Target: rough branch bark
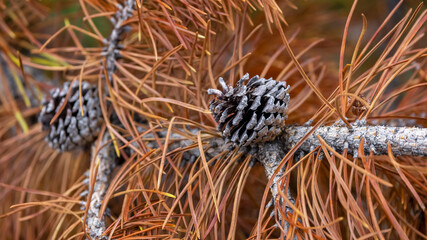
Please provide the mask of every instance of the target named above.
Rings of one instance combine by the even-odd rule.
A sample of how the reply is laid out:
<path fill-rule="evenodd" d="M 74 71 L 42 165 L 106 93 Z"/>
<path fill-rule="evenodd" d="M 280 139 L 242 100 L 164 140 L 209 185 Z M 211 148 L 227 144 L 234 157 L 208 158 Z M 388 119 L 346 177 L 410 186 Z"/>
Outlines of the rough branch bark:
<path fill-rule="evenodd" d="M 356 153 L 362 137 L 365 139 L 364 150 L 368 153 L 371 149 L 378 155 L 387 155 L 387 143 L 390 142 L 393 154 L 398 155 L 408 155 L 427 156 L 427 128 L 421 128 L 398 127 L 376 126 L 361 126 L 353 125 L 353 129 L 349 129 L 345 126 L 326 126 L 320 127 L 314 131 L 301 146 L 299 150 L 306 151 L 310 151 L 321 144 L 316 136 L 320 136 L 326 143 L 339 152 L 347 148 L 349 153 Z M 260 144 L 257 154 L 255 156 L 264 167 L 268 178 L 272 177 L 280 162 L 287 152 L 309 133 L 312 127 L 298 126 L 290 126 L 285 129 L 285 133 L 274 141 Z M 95 185 L 94 192 L 95 200 L 92 196 L 91 205 L 91 213 L 92 225 L 88 219 L 90 233 L 100 237 L 105 228 L 105 223 L 99 222 L 99 212 L 100 202 L 104 195 L 109 183 L 109 175 L 114 167 L 114 160 L 115 154 L 111 150 L 109 157 L 105 155 L 110 151 L 106 149 L 100 153 L 101 161 L 98 172 L 97 180 L 99 184 Z M 222 138 L 213 138 L 209 140 L 209 146 L 206 156 L 210 158 L 226 150 L 226 145 Z M 184 136 L 182 136 L 177 132 L 173 132 L 169 139 L 174 142 L 169 144 L 169 150 L 186 147 L 194 143 Z M 273 183 L 270 188 L 273 198 L 276 199 L 278 192 L 278 186 L 283 175 L 283 169 L 274 178 Z M 186 152 L 183 156 L 190 162 L 199 157 L 200 154 L 197 147 Z M 157 133 L 160 138 L 166 137 L 166 130 Z M 287 197 L 294 204 L 294 199 L 288 190 Z M 150 142 L 152 148 L 158 147 L 154 140 Z M 147 134 L 146 138 L 153 139 L 153 135 Z M 286 232 L 289 228 L 288 222 L 284 227 Z M 285 211 L 292 211 L 287 206 Z M 192 132 L 198 132 L 195 128 Z"/>
<path fill-rule="evenodd" d="M 390 143 L 393 154 L 400 155 L 427 156 L 427 128 L 375 126 L 358 126 L 361 124 L 353 124 L 351 130 L 345 126 L 322 126 L 315 130 L 304 142 L 298 150 L 308 152 L 320 145 L 318 135 L 329 145 L 337 151 L 340 152 L 347 148 L 349 154 L 357 154 L 358 149 L 362 139 L 364 139 L 364 143 L 363 147 L 366 154 L 372 150 L 378 155 L 388 155 L 387 143 Z M 254 155 L 264 167 L 267 175 L 268 179 L 272 178 L 279 164 L 288 151 L 307 135 L 312 129 L 312 127 L 298 126 L 290 126 L 285 129 L 284 134 L 278 137 L 275 141 L 259 144 L 257 153 Z M 209 150 L 210 156 L 214 156 L 225 149 L 224 139 L 219 138 L 214 138 L 209 140 L 210 146 Z M 173 132 L 174 143 L 170 145 L 170 150 L 180 147 L 184 147 L 193 143 L 178 134 Z M 270 188 L 274 201 L 278 195 L 278 187 L 285 171 L 282 168 L 275 177 Z M 198 149 L 187 151 L 191 159 L 199 158 L 199 154 Z M 288 189 L 287 196 L 288 200 L 293 204 L 296 202 Z M 285 223 L 284 230 L 287 232 L 289 228 L 289 223 Z M 164 137 L 166 132 L 159 132 L 159 136 Z M 285 206 L 286 212 L 292 211 L 289 207 Z M 284 204 L 284 200 L 280 200 L 280 204 Z M 282 216 L 278 216 L 280 220 Z M 184 140 L 180 141 L 181 137 Z"/>
<path fill-rule="evenodd" d="M 87 216 L 86 220 L 88 235 L 93 239 L 107 239 L 107 237 L 102 235 L 106 229 L 106 225 L 104 220 L 104 216 L 100 216 L 100 209 L 104 198 L 110 183 L 112 173 L 116 164 L 116 155 L 114 151 L 113 143 L 106 143 L 111 140 L 108 131 L 106 131 L 99 146 L 105 146 L 101 149 L 100 149 L 96 156 L 91 156 L 96 158 L 94 162 L 97 163 L 99 160 L 99 163 L 95 180 L 93 192 L 88 198 L 89 204 Z M 96 152 L 96 148 L 94 145 L 93 148 L 92 153 Z M 86 205 L 88 203 L 82 203 Z"/>
<path fill-rule="evenodd" d="M 320 127 L 311 135 L 307 139 L 301 146 L 299 150 L 310 151 L 321 144 L 316 136 L 320 136 L 326 143 L 339 152 L 341 152 L 347 147 L 349 154 L 356 154 L 363 137 L 364 140 L 364 152 L 369 153 L 372 149 L 376 155 L 388 155 L 387 143 L 390 143 L 392 152 L 396 155 L 427 156 L 427 128 L 403 127 L 373 126 L 361 126 L 353 125 L 352 129 L 342 126 L 328 126 Z M 285 129 L 285 134 L 281 136 L 288 150 L 297 144 L 313 127 L 291 126 Z"/>
<path fill-rule="evenodd" d="M 320 127 L 313 132 L 303 143 L 299 149 L 307 153 L 320 145 L 318 135 L 330 146 L 341 153 L 346 148 L 350 154 L 357 155 L 360 143 L 364 138 L 364 143 L 363 148 L 366 154 L 373 150 L 376 155 L 388 155 L 387 145 L 390 143 L 393 154 L 398 155 L 427 156 L 427 128 L 375 126 L 359 126 L 354 123 L 351 130 L 345 126 L 328 126 Z M 283 179 L 284 169 L 279 170 L 278 175 L 273 175 L 282 159 L 291 148 L 293 147 L 311 131 L 313 127 L 295 126 L 290 126 L 285 129 L 284 134 L 274 141 L 260 144 L 256 157 L 264 166 L 268 179 L 274 177 L 273 182 L 270 188 L 273 198 L 273 202 L 277 203 L 276 199 L 278 196 L 278 187 L 281 183 L 280 180 Z M 293 204 L 295 204 L 294 198 L 288 188 L 287 195 L 288 200 Z M 286 222 L 283 229 L 285 233 L 289 232 L 290 223 Z M 285 205 L 285 214 L 293 210 Z M 280 205 L 286 204 L 283 200 L 279 200 Z M 277 218 L 282 219 L 280 215 Z"/>
<path fill-rule="evenodd" d="M 308 152 L 321 145 L 317 137 L 318 135 L 329 145 L 338 152 L 342 151 L 346 148 L 350 154 L 356 154 L 363 137 L 365 153 L 369 153 L 372 149 L 376 155 L 388 155 L 387 144 L 390 142 L 392 153 L 396 155 L 427 156 L 427 128 L 403 127 L 375 126 L 359 126 L 354 124 L 352 130 L 344 126 L 322 126 L 316 129 L 304 142 L 298 150 Z M 267 150 L 272 153 L 275 151 L 282 157 L 311 131 L 313 127 L 299 126 L 290 126 L 285 128 L 284 133 L 274 141 L 275 150 Z M 180 147 L 185 147 L 195 143 L 174 131 L 169 138 L 175 142 L 169 144 L 169 151 Z M 213 138 L 209 140 L 210 147 L 208 151 L 211 156 L 215 156 L 215 153 L 220 153 L 226 149 L 226 145 L 222 138 Z M 264 164 L 277 165 L 281 159 L 275 155 L 267 155 L 259 152 L 262 151 L 267 151 L 266 143 L 261 143 L 258 154 L 271 160 L 259 160 Z M 200 156 L 197 148 L 186 152 L 192 160 Z M 161 138 L 166 136 L 167 131 L 165 130 L 157 133 Z M 152 142 L 150 147 L 157 147 L 157 143 Z M 153 138 L 152 134 L 148 134 L 144 138 Z M 195 134 L 197 130 L 191 130 Z"/>
<path fill-rule="evenodd" d="M 280 169 L 278 173 L 275 176 L 274 173 L 283 158 L 286 154 L 286 151 L 281 141 L 277 139 L 277 140 L 263 144 L 259 145 L 257 154 L 255 156 L 261 163 L 264 166 L 267 177 L 269 180 L 274 177 L 270 190 L 272 195 L 272 202 L 276 204 L 276 199 L 278 196 L 278 189 L 282 182 L 279 180 L 283 179 L 284 171 L 285 168 Z M 288 187 L 287 196 L 288 200 L 293 204 L 295 204 L 295 200 L 289 188 Z M 287 221 L 282 229 L 287 233 L 289 231 L 290 225 Z M 292 210 L 289 206 L 285 205 L 285 213 L 292 212 Z M 281 199 L 279 199 L 280 204 L 287 204 Z M 278 215 L 279 220 L 283 220 L 282 219 L 281 215 Z M 298 239 L 295 236 L 294 239 Z"/>
<path fill-rule="evenodd" d="M 87 200 L 90 201 L 89 206 L 86 223 L 87 225 L 88 235 L 93 239 L 107 239 L 107 237 L 101 235 L 106 229 L 106 225 L 104 220 L 104 216 L 99 216 L 101 203 L 110 184 L 111 174 L 116 164 L 116 156 L 113 150 L 112 144 L 108 144 L 100 150 L 96 157 L 100 160 L 92 196 Z M 111 82 L 112 76 L 116 68 L 115 66 L 115 62 L 120 56 L 120 49 L 122 48 L 119 43 L 121 39 L 122 33 L 126 31 L 127 26 L 122 24 L 131 16 L 135 4 L 135 0 L 125 0 L 123 6 L 119 4 L 117 6 L 118 9 L 116 13 L 111 19 L 111 22 L 115 25 L 108 39 L 105 39 L 105 47 L 102 54 L 106 60 L 106 67 L 108 78 Z M 111 138 L 107 131 L 103 137 L 101 145 L 105 143 Z M 94 147 L 92 151 L 96 151 Z"/>
<path fill-rule="evenodd" d="M 115 62 L 120 56 L 120 49 L 123 47 L 119 44 L 121 39 L 122 33 L 127 30 L 127 26 L 123 24 L 128 18 L 132 16 L 132 12 L 135 4 L 135 0 L 125 0 L 123 6 L 119 4 L 117 5 L 118 9 L 115 15 L 110 19 L 114 26 L 109 38 L 104 40 L 106 46 L 103 50 L 102 56 L 103 54 L 106 59 L 106 67 L 108 75 L 108 78 L 111 82 L 112 76 L 116 68 L 115 66 Z"/>

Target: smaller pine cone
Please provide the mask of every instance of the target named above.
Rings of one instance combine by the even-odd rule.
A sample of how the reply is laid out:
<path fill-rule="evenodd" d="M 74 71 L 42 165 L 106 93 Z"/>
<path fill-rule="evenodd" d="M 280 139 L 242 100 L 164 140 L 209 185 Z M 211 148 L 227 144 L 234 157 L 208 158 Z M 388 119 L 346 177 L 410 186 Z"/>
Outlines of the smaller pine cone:
<path fill-rule="evenodd" d="M 45 138 L 51 148 L 56 149 L 61 152 L 66 151 L 70 151 L 79 148 L 85 147 L 96 139 L 102 124 L 102 114 L 99 102 L 97 87 L 86 82 L 82 82 L 82 108 L 80 107 L 79 86 L 79 82 L 75 81 L 71 88 L 71 94 L 62 111 L 56 120 L 50 125 L 52 119 L 61 108 L 64 102 L 70 87 L 70 83 L 66 82 L 62 89 L 57 88 L 50 91 L 50 99 L 44 99 L 42 103 L 43 107 L 39 117 L 39 122 L 41 122 L 43 130 L 49 130 L 49 134 Z M 83 116 L 80 109 L 83 109 Z"/>
<path fill-rule="evenodd" d="M 277 136 L 281 134 L 285 124 L 286 114 L 288 109 L 289 97 L 288 91 L 290 86 L 286 86 L 286 82 L 281 82 L 271 79 L 260 78 L 256 76 L 252 78 L 244 86 L 244 82 L 249 79 L 249 75 L 245 74 L 238 82 L 236 87 L 227 86 L 222 78 L 219 78 L 219 82 L 223 89 L 223 91 L 215 89 L 209 89 L 207 93 L 217 95 L 217 97 L 210 102 L 210 109 L 215 119 L 218 123 L 218 129 L 227 142 L 231 142 L 236 146 L 243 147 L 250 146 L 257 143 L 274 140 Z"/>

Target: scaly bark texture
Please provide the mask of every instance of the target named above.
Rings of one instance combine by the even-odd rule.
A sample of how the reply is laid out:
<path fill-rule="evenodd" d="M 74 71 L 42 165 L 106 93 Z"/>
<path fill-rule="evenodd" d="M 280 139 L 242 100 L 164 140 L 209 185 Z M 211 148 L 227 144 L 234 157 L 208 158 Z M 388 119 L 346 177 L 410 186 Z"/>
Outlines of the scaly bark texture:
<path fill-rule="evenodd" d="M 318 136 L 336 151 L 341 152 L 346 148 L 350 154 L 357 154 L 362 138 L 365 139 L 363 146 L 365 153 L 369 153 L 372 149 L 376 155 L 388 155 L 387 146 L 390 142 L 392 154 L 397 155 L 427 156 L 427 128 L 403 127 L 375 126 L 368 126 L 354 123 L 351 130 L 346 126 L 335 125 L 331 126 L 323 126 L 318 128 L 304 141 L 299 150 L 307 152 L 312 150 L 321 145 Z M 283 179 L 284 169 L 280 169 L 276 175 L 273 175 L 286 153 L 307 135 L 314 128 L 303 126 L 288 126 L 280 137 L 273 141 L 258 144 L 257 151 L 254 156 L 264 167 L 268 179 L 274 178 L 270 190 L 273 197 L 273 201 L 277 200 L 278 192 L 278 188 L 281 184 L 281 179 Z M 222 138 L 212 138 L 209 142 L 209 147 L 207 151 L 215 154 L 207 154 L 207 157 L 214 156 L 227 149 L 226 145 Z M 170 138 L 175 140 L 170 146 L 170 150 L 181 147 L 189 146 L 193 143 L 187 139 L 179 140 L 183 137 L 178 134 L 173 133 Z M 186 158 L 191 159 L 199 158 L 200 154 L 197 149 L 186 151 Z M 288 199 L 293 205 L 296 201 L 288 189 L 287 194 Z M 290 225 L 286 222 L 283 228 L 287 233 Z M 161 137 L 166 136 L 166 131 L 157 133 Z M 287 212 L 292 212 L 292 209 L 288 206 L 284 206 Z M 283 199 L 279 199 L 280 204 L 286 204 Z M 279 214 L 278 219 L 282 219 Z"/>
<path fill-rule="evenodd" d="M 115 15 L 109 20 L 115 25 L 108 39 L 105 39 L 106 46 L 102 54 L 106 57 L 106 65 L 108 76 L 108 78 L 111 82 L 112 76 L 116 68 L 115 63 L 120 56 L 120 49 L 122 48 L 119 43 L 120 43 L 122 34 L 126 31 L 126 25 L 122 25 L 128 18 L 132 16 L 132 12 L 135 4 L 135 0 L 126 0 L 123 6 L 119 4 L 117 5 L 118 9 Z"/>
<path fill-rule="evenodd" d="M 316 129 L 303 143 L 298 150 L 308 152 L 321 145 L 317 136 L 319 136 L 330 146 L 337 151 L 340 152 L 347 148 L 349 154 L 356 154 L 363 137 L 365 153 L 369 153 L 372 149 L 376 155 L 388 155 L 387 144 L 390 142 L 392 153 L 396 155 L 427 156 L 427 128 L 405 127 L 375 126 L 360 126 L 353 124 L 351 129 L 345 126 L 322 126 Z M 266 165 L 271 169 L 278 164 L 285 154 L 309 133 L 313 127 L 299 126 L 288 126 L 280 137 L 272 142 L 262 143 L 258 145 L 260 149 L 256 153 L 261 162 Z M 187 146 L 193 143 L 191 140 L 187 140 L 178 133 L 172 133 L 170 138 L 174 140 L 174 143 L 170 144 L 170 149 Z M 218 153 L 227 149 L 223 139 L 219 138 L 213 138 L 209 141 L 210 145 L 209 152 Z M 199 157 L 199 152 L 195 150 L 186 152 L 196 158 Z M 157 133 L 159 137 L 166 137 L 167 131 L 165 130 Z M 153 141 L 153 148 L 158 145 Z M 147 138 L 152 138 L 152 135 L 146 135 Z M 265 157 L 270 160 L 261 160 Z M 274 146 L 274 149 L 266 149 Z M 266 151 L 272 154 L 265 154 Z M 192 130 L 193 133 L 197 131 Z"/>
<path fill-rule="evenodd" d="M 103 146 L 95 156 L 91 156 L 97 158 L 93 162 L 97 163 L 99 160 L 99 163 L 95 180 L 93 192 L 89 197 L 88 201 L 90 201 L 86 220 L 88 235 L 93 239 L 107 239 L 107 237 L 102 235 L 106 229 L 106 225 L 104 220 L 104 216 L 100 216 L 100 209 L 105 195 L 110 184 L 111 178 L 112 173 L 116 164 L 116 155 L 114 151 L 113 143 L 106 143 L 110 140 L 110 135 L 106 131 L 99 146 Z M 97 148 L 93 146 L 93 153 L 97 152 Z"/>
<path fill-rule="evenodd" d="M 107 237 L 102 235 L 106 229 L 106 225 L 104 220 L 104 216 L 99 216 L 102 201 L 110 184 L 111 174 L 116 164 L 116 156 L 111 143 L 108 144 L 100 150 L 96 157 L 100 161 L 94 187 L 93 193 L 90 199 L 87 200 L 90 201 L 86 224 L 87 222 L 88 232 L 89 236 L 93 239 L 107 239 Z M 109 80 L 111 81 L 114 72 L 116 68 L 115 63 L 120 56 L 120 49 L 122 48 L 119 43 L 120 43 L 122 35 L 126 30 L 126 25 L 123 24 L 128 18 L 132 16 L 132 12 L 135 4 L 135 0 L 126 0 L 123 5 L 117 4 L 118 9 L 114 17 L 111 18 L 114 27 L 108 39 L 105 40 L 106 46 L 103 53 L 106 59 L 106 68 Z M 109 140 L 110 140 L 110 135 L 106 132 L 103 137 L 101 146 Z M 96 148 L 93 148 L 92 153 L 94 153 Z"/>
<path fill-rule="evenodd" d="M 396 155 L 427 156 L 427 128 L 405 127 L 373 126 L 360 126 L 353 124 L 351 130 L 345 126 L 328 126 L 320 127 L 313 132 L 301 146 L 299 150 L 310 151 L 321 144 L 317 136 L 319 136 L 329 145 L 337 151 L 341 152 L 346 148 L 350 154 L 357 154 L 358 148 L 363 137 L 364 143 L 363 147 L 366 154 L 373 150 L 376 155 L 388 155 L 387 144 L 390 142 L 392 153 Z M 285 128 L 285 134 L 280 137 L 288 150 L 298 143 L 313 127 L 293 126 Z"/>
<path fill-rule="evenodd" d="M 276 141 L 267 142 L 263 144 L 259 144 L 257 153 L 255 156 L 261 163 L 264 167 L 268 179 L 274 178 L 270 187 L 270 189 L 272 196 L 272 202 L 275 203 L 278 196 L 278 189 L 282 183 L 280 180 L 282 179 L 284 173 L 285 167 L 279 170 L 275 176 L 274 174 L 278 166 L 283 158 L 286 154 L 285 148 L 283 148 L 283 143 L 278 139 L 274 140 Z M 295 205 L 295 200 L 289 188 L 286 196 L 291 203 Z M 283 228 L 286 233 L 289 231 L 290 224 L 286 221 Z M 285 213 L 292 212 L 292 209 L 286 205 L 285 208 Z M 279 199 L 280 204 L 286 204 L 283 199 Z M 279 220 L 283 220 L 280 214 L 278 216 Z M 293 239 L 297 239 L 296 237 Z"/>

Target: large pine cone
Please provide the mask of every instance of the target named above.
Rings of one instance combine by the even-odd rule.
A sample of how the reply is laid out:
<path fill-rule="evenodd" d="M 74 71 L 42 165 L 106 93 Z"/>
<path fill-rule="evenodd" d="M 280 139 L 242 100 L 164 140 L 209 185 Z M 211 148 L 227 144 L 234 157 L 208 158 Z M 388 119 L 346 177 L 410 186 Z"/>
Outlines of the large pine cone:
<path fill-rule="evenodd" d="M 219 123 L 218 128 L 226 142 L 231 142 L 236 146 L 243 147 L 262 142 L 274 140 L 278 135 L 282 133 L 287 115 L 289 96 L 288 91 L 290 86 L 286 86 L 286 82 L 279 82 L 272 79 L 259 78 L 259 76 L 252 77 L 245 86 L 244 82 L 249 79 L 249 75 L 245 74 L 238 82 L 236 87 L 227 86 L 222 78 L 218 78 L 223 90 L 209 89 L 207 93 L 217 95 L 217 97 L 210 102 L 210 109 L 216 121 Z"/>
<path fill-rule="evenodd" d="M 61 152 L 66 151 L 70 151 L 79 148 L 85 147 L 96 139 L 102 124 L 102 113 L 99 103 L 98 92 L 96 87 L 86 82 L 82 82 L 82 106 L 84 115 L 82 116 L 80 104 L 79 91 L 79 82 L 75 81 L 71 88 L 71 94 L 62 111 L 56 120 L 51 125 L 50 122 L 54 116 L 60 109 L 64 102 L 70 86 L 69 82 L 65 83 L 62 89 L 57 88 L 50 91 L 50 100 L 44 99 L 42 103 L 43 107 L 38 120 L 42 123 L 43 130 L 50 130 L 45 139 L 49 144 L 50 147 L 56 149 Z"/>

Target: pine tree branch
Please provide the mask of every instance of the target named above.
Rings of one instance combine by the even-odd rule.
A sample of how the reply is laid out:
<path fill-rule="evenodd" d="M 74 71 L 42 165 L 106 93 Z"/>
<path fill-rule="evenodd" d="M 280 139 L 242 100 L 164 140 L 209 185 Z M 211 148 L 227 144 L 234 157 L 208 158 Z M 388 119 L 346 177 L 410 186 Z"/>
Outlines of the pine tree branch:
<path fill-rule="evenodd" d="M 100 211 L 104 197 L 110 184 L 111 178 L 112 173 L 116 165 L 116 153 L 115 155 L 113 144 L 108 142 L 111 140 L 108 130 L 106 131 L 99 146 L 103 146 L 95 156 L 95 161 L 97 169 L 97 174 L 94 180 L 96 182 L 92 185 L 94 186 L 92 194 L 89 194 L 87 201 L 89 201 L 89 203 L 86 220 L 88 235 L 93 239 L 107 239 L 107 237 L 102 235 L 106 229 L 106 225 L 104 220 L 104 216 L 100 216 Z M 94 143 L 92 153 L 96 153 L 98 151 Z M 87 203 L 82 203 L 86 206 Z"/>
<path fill-rule="evenodd" d="M 123 47 L 119 44 L 121 40 L 122 34 L 128 30 L 128 26 L 123 24 L 127 19 L 133 15 L 132 13 L 135 4 L 135 0 L 125 0 L 123 6 L 120 4 L 117 5 L 118 9 L 115 15 L 110 20 L 114 26 L 109 38 L 104 40 L 106 46 L 103 50 L 102 56 L 104 54 L 106 61 L 106 68 L 109 80 L 112 81 L 112 76 L 116 68 L 115 63 L 120 56 L 120 51 Z"/>
<path fill-rule="evenodd" d="M 357 155 L 362 139 L 364 139 L 363 149 L 366 155 L 371 151 L 378 155 L 387 155 L 388 151 L 387 147 L 389 142 L 394 155 L 427 156 L 427 128 L 403 127 L 375 126 L 357 126 L 360 124 L 352 124 L 352 130 L 344 126 L 325 126 L 317 128 L 303 143 L 298 150 L 308 152 L 321 145 L 318 137 L 321 138 L 336 151 L 341 152 L 346 148 L 350 154 Z M 281 199 L 277 202 L 278 192 L 278 188 L 281 184 L 281 178 L 283 180 L 284 168 L 280 169 L 276 175 L 273 175 L 281 161 L 288 151 L 303 139 L 312 129 L 312 127 L 298 126 L 290 126 L 285 128 L 284 134 L 274 141 L 264 143 L 258 145 L 258 150 L 255 156 L 264 166 L 268 179 L 274 178 L 270 187 L 274 203 L 279 203 L 285 208 L 285 215 L 293 210 L 288 206 L 283 206 L 286 202 Z M 288 188 L 287 197 L 291 203 L 295 205 L 295 200 Z M 290 224 L 285 222 L 283 230 L 288 234 Z M 282 220 L 282 216 L 278 215 L 279 220 Z"/>
<path fill-rule="evenodd" d="M 284 172 L 282 168 L 279 173 L 274 176 L 274 173 L 283 158 L 286 154 L 285 150 L 281 141 L 275 140 L 275 141 L 264 143 L 266 144 L 260 144 L 258 150 L 257 154 L 255 156 L 260 162 L 264 166 L 266 174 L 269 180 L 273 176 L 275 177 L 271 186 L 271 191 L 273 196 L 273 200 L 277 197 L 277 188 L 278 182 L 283 174 Z"/>
<path fill-rule="evenodd" d="M 363 150 L 367 154 L 372 150 L 377 155 L 388 155 L 387 144 L 390 142 L 392 153 L 396 155 L 427 156 L 427 128 L 403 127 L 377 126 L 359 126 L 356 124 L 352 124 L 352 130 L 344 126 L 328 126 L 320 127 L 313 132 L 304 142 L 299 149 L 308 152 L 320 145 L 319 139 L 316 137 L 319 136 L 329 145 L 338 152 L 342 152 L 344 149 L 348 149 L 348 153 L 356 155 L 363 137 L 364 140 Z M 296 145 L 313 127 L 295 126 L 290 126 L 285 129 L 285 133 L 280 137 L 283 141 L 287 150 Z"/>
<path fill-rule="evenodd" d="M 387 146 L 390 142 L 392 153 L 397 155 L 427 156 L 427 128 L 401 127 L 379 126 L 359 126 L 362 124 L 352 124 L 352 130 L 344 126 L 322 126 L 315 130 L 303 143 L 298 150 L 308 152 L 321 145 L 317 135 L 321 138 L 330 146 L 337 151 L 340 152 L 347 148 L 349 154 L 357 154 L 362 138 L 364 139 L 363 147 L 366 154 L 373 150 L 376 155 L 388 155 Z M 284 133 L 274 141 L 258 144 L 258 149 L 254 157 L 264 166 L 268 179 L 274 178 L 270 190 L 272 194 L 274 202 L 277 202 L 278 192 L 278 188 L 281 184 L 280 180 L 283 179 L 284 169 L 279 170 L 275 176 L 274 173 L 286 153 L 307 135 L 312 129 L 312 127 L 300 126 L 289 126 L 284 128 Z M 209 149 L 210 153 L 209 157 L 212 157 L 226 149 L 226 145 L 222 138 L 213 138 L 209 140 L 210 145 Z M 193 142 L 178 134 L 173 132 L 174 143 L 170 145 L 169 151 L 178 148 L 182 148 L 191 144 Z M 190 159 L 194 159 L 198 158 L 200 154 L 197 149 L 186 152 Z M 295 204 L 295 200 L 288 188 L 287 197 L 290 203 Z M 290 224 L 285 222 L 284 229 L 285 233 L 289 230 Z M 289 206 L 285 206 L 285 213 L 292 212 L 292 210 Z M 166 131 L 157 133 L 162 137 L 166 136 Z M 279 204 L 286 204 L 286 200 L 280 199 Z M 283 220 L 281 216 L 278 216 L 279 220 Z"/>
<path fill-rule="evenodd" d="M 321 145 L 317 136 L 319 136 L 330 146 L 337 151 L 342 152 L 345 148 L 349 154 L 357 154 L 361 140 L 364 139 L 364 150 L 366 154 L 373 150 L 376 155 L 388 155 L 387 143 L 390 143 L 392 152 L 395 155 L 427 156 L 427 128 L 405 127 L 375 126 L 360 126 L 356 124 L 352 124 L 352 130 L 344 126 L 322 126 L 316 129 L 302 144 L 298 150 L 309 152 Z M 284 128 L 284 133 L 280 136 L 274 142 L 275 149 L 271 150 L 267 149 L 264 143 L 259 144 L 258 155 L 271 158 L 269 160 L 259 160 L 264 164 L 268 164 L 272 167 L 277 165 L 287 152 L 306 136 L 312 129 L 312 127 L 300 126 L 289 126 Z M 187 146 L 194 143 L 178 133 L 172 133 L 170 138 L 174 140 L 173 144 L 169 144 L 169 150 Z M 223 139 L 219 138 L 212 138 L 207 141 L 209 141 L 211 153 L 219 153 L 227 149 Z M 272 153 L 275 151 L 282 157 L 273 157 L 260 152 L 260 151 L 267 151 Z M 196 149 L 187 152 L 192 155 L 192 159 L 199 157 L 199 151 Z M 168 131 L 164 130 L 157 133 L 159 137 L 165 137 Z M 152 142 L 150 147 L 158 147 L 157 143 Z M 154 138 L 149 133 L 145 138 Z"/>
<path fill-rule="evenodd" d="M 102 201 L 110 184 L 111 175 L 116 165 L 116 155 L 111 143 L 106 144 L 110 140 L 110 136 L 107 131 L 102 138 L 101 146 L 105 145 L 97 154 L 95 162 L 99 161 L 93 192 L 88 199 L 90 202 L 86 222 L 89 236 L 93 239 L 107 239 L 107 237 L 102 235 L 106 229 L 106 224 L 104 220 L 104 216 L 100 216 L 100 209 L 102 205 Z M 123 6 L 119 4 L 117 6 L 118 9 L 114 17 L 109 20 L 115 25 L 108 39 L 105 39 L 106 46 L 103 50 L 102 56 L 105 56 L 106 62 L 106 68 L 109 80 L 111 81 L 114 72 L 116 68 L 115 63 L 120 56 L 120 51 L 123 47 L 119 44 L 123 33 L 127 31 L 128 26 L 122 24 L 133 15 L 132 12 L 135 4 L 135 0 L 125 0 Z M 92 147 L 92 153 L 96 152 L 96 148 Z"/>
<path fill-rule="evenodd" d="M 259 144 L 257 153 L 255 156 L 261 163 L 264 167 L 267 177 L 269 180 L 273 177 L 272 185 L 271 183 L 270 189 L 272 196 L 272 202 L 275 204 L 277 200 L 278 200 L 281 205 L 285 204 L 285 215 L 289 212 L 292 213 L 292 208 L 286 205 L 286 201 L 282 199 L 277 199 L 279 197 L 278 190 L 282 184 L 281 179 L 285 179 L 283 178 L 285 167 L 280 169 L 276 175 L 274 174 L 281 161 L 286 154 L 286 150 L 283 148 L 283 144 L 278 138 L 274 141 L 268 142 L 264 144 Z M 288 187 L 287 193 L 287 197 L 290 202 L 295 206 L 295 200 L 289 188 Z M 283 229 L 285 233 L 288 233 L 290 226 L 289 222 L 285 221 L 284 227 Z M 278 217 L 281 222 L 282 216 L 279 213 Z M 294 239 L 298 239 L 295 236 Z"/>

